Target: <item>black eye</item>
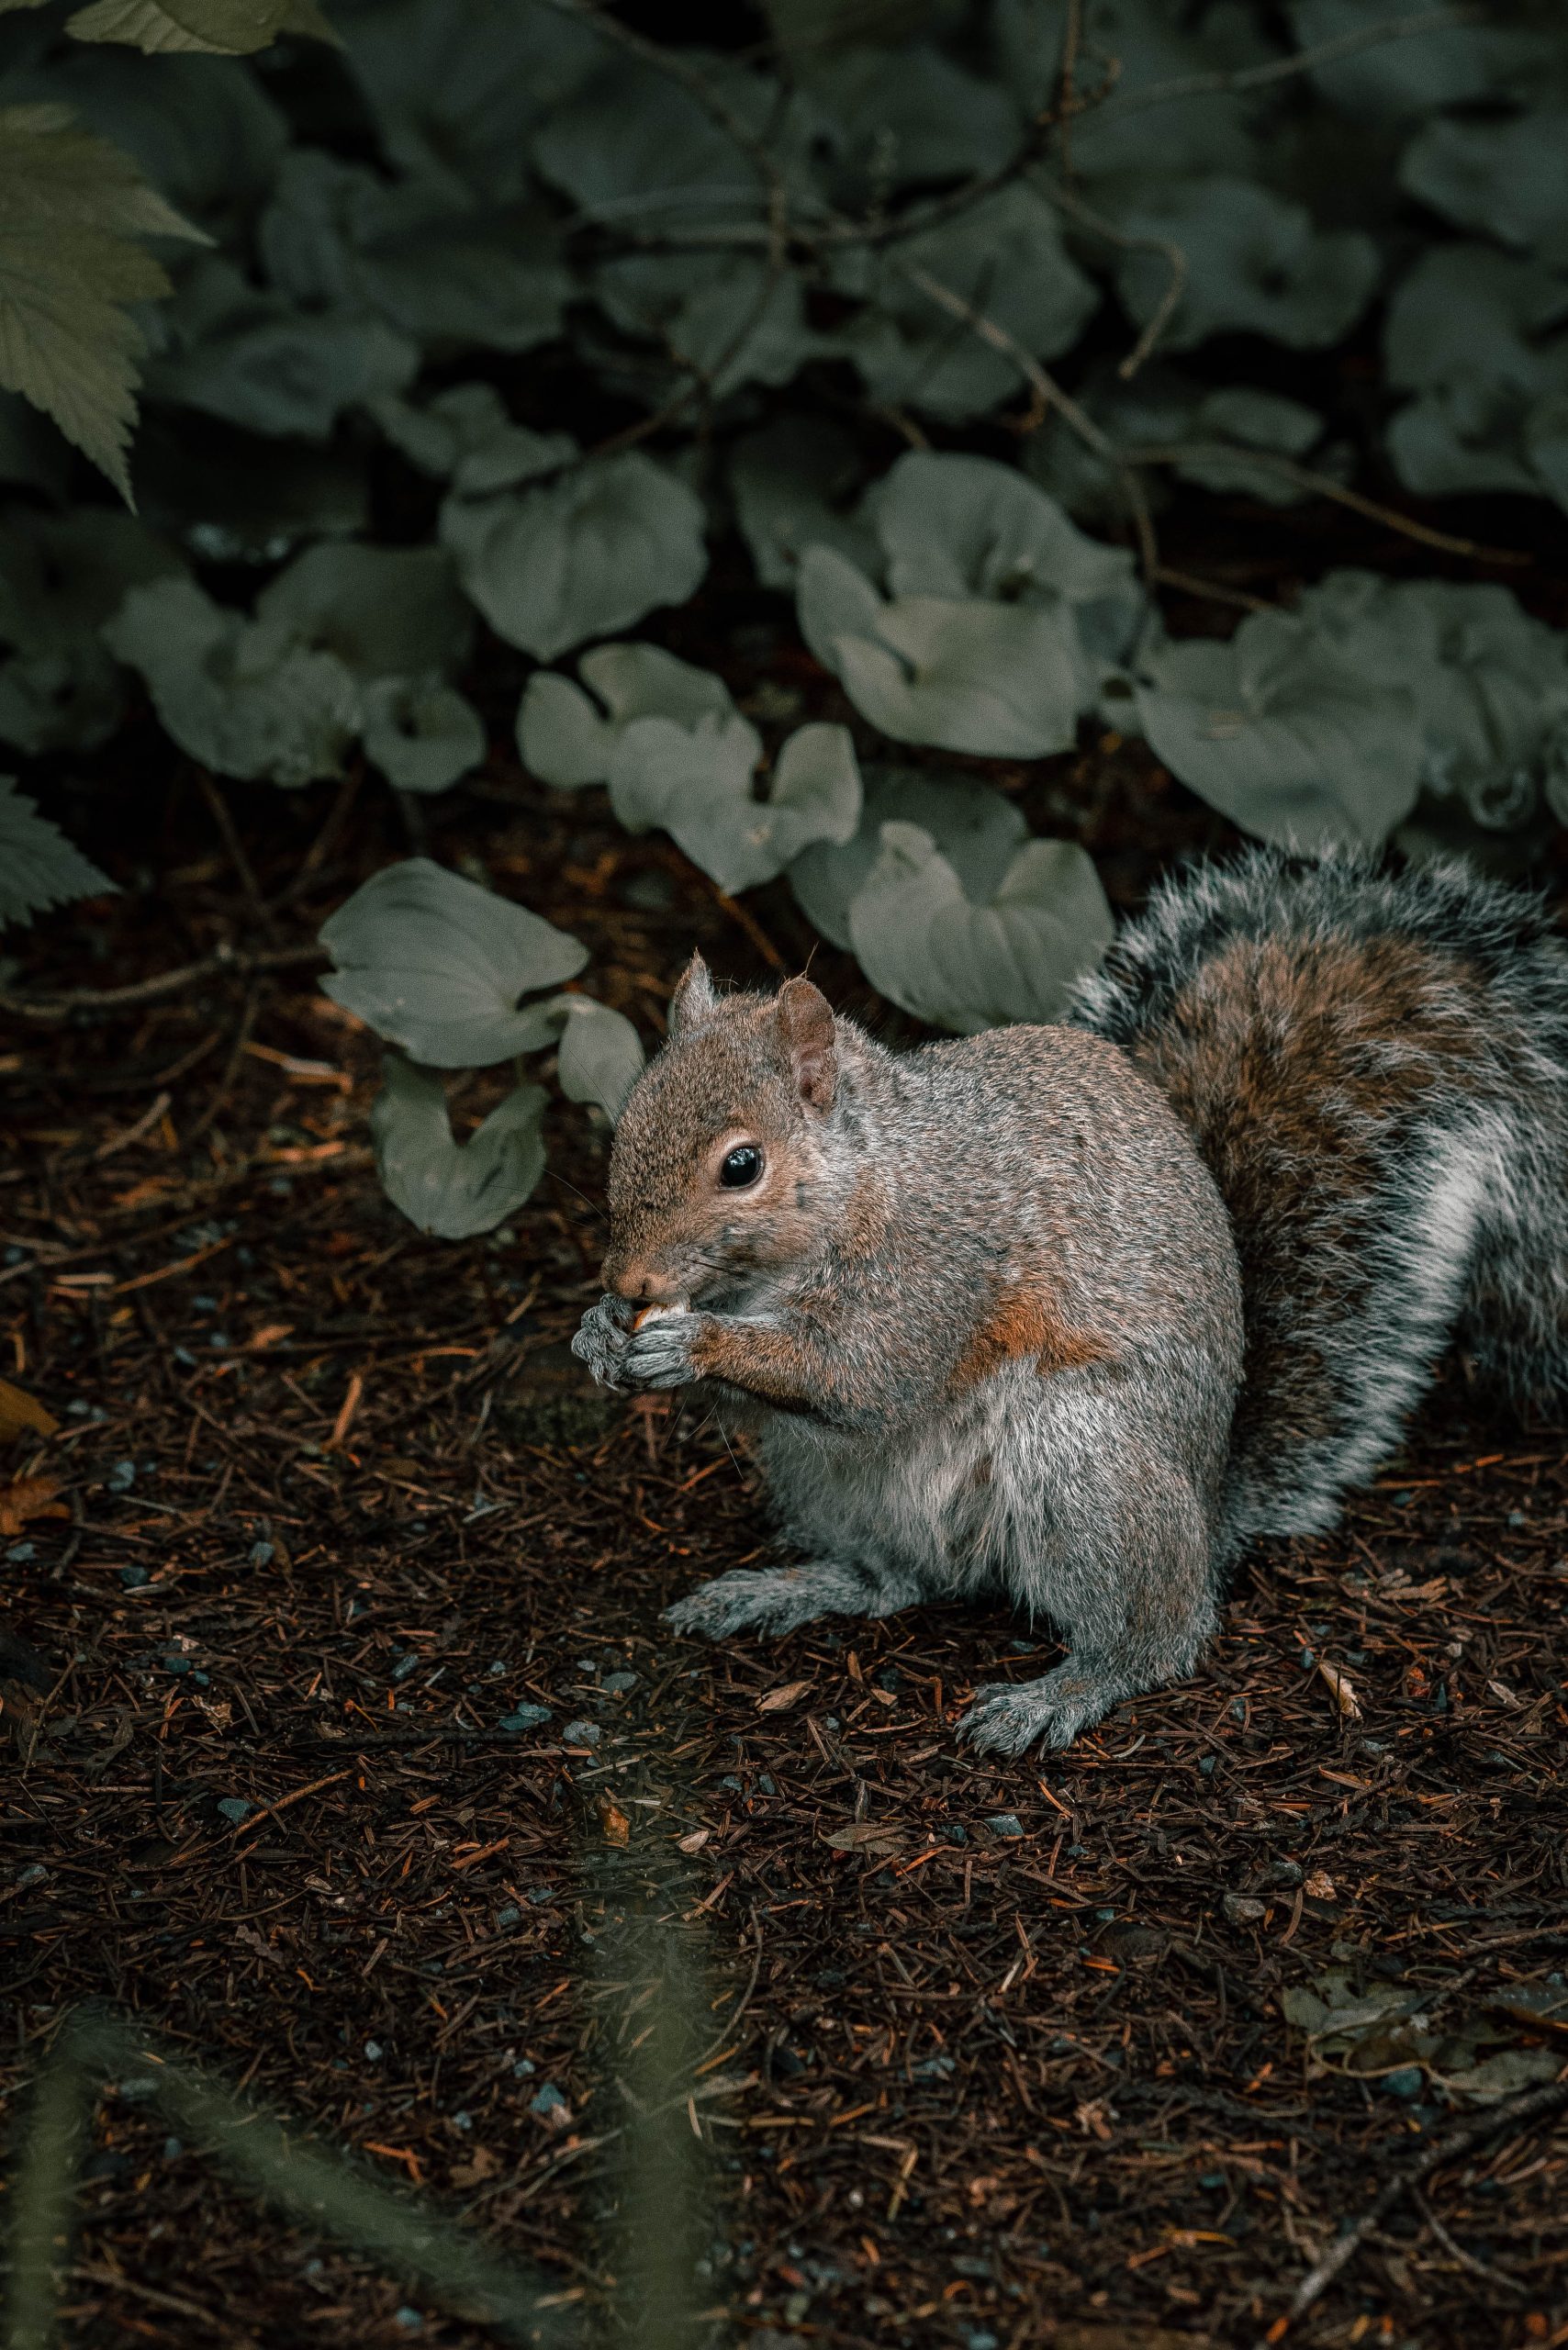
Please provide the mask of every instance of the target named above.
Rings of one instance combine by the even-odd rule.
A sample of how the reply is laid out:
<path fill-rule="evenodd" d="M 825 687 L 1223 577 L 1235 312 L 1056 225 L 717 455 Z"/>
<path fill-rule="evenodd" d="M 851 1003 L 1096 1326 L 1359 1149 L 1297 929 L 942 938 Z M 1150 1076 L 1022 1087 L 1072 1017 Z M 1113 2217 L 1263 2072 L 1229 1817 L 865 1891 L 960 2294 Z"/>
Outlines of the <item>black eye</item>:
<path fill-rule="evenodd" d="M 730 1150 L 722 1162 L 719 1172 L 720 1183 L 726 1188 L 747 1188 L 757 1181 L 763 1169 L 763 1154 L 757 1147 L 750 1144 L 743 1144 Z"/>

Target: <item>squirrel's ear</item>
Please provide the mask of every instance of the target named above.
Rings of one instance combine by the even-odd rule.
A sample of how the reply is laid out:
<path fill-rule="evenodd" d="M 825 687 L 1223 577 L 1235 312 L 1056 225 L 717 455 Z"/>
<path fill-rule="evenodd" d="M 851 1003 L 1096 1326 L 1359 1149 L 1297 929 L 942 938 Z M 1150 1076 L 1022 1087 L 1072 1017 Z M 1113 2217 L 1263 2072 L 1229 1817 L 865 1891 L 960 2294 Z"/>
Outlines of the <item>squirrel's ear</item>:
<path fill-rule="evenodd" d="M 720 1001 L 707 967 L 700 953 L 694 953 L 676 986 L 669 1007 L 669 1028 L 672 1035 L 685 1033 L 700 1025 L 718 1010 Z"/>
<path fill-rule="evenodd" d="M 804 977 L 787 980 L 777 997 L 775 1017 L 780 1041 L 802 1100 L 820 1112 L 832 1108 L 835 1095 L 837 1072 L 834 1013 L 823 994 Z"/>

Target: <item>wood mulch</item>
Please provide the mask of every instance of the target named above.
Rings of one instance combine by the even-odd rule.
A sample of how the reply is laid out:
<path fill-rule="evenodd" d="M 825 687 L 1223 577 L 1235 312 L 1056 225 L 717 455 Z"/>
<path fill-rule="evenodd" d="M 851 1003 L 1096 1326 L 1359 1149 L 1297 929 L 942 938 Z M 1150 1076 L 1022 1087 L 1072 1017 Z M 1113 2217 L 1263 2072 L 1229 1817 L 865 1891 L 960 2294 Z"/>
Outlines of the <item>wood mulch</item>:
<path fill-rule="evenodd" d="M 689 1411 L 596 1398 L 563 1350 L 595 1283 L 605 1138 L 578 1110 L 552 1112 L 552 1174 L 505 1233 L 457 1248 L 421 1239 L 381 1198 L 366 1146 L 375 1043 L 316 991 L 308 963 L 58 1024 L 8 1022 L 2 1064 L 13 1105 L 0 1180 L 0 1372 L 62 1424 L 0 1449 L 7 1777 L 0 1935 L 16 2022 L 0 2069 L 16 2090 L 73 2007 L 100 2000 L 178 2055 L 427 2197 L 593 2319 L 612 2297 L 609 2225 L 633 2019 L 599 1959 L 608 1849 L 679 1916 L 712 2029 L 689 2111 L 708 2183 L 695 2340 L 1172 2350 L 1179 2344 L 1568 2344 L 1568 2111 L 1551 2097 L 1434 2163 L 1441 2134 L 1486 2116 L 1422 2068 L 1314 2060 L 1278 2000 L 1336 1972 L 1358 1993 L 1406 1986 L 1439 2032 L 1484 2022 L 1480 2052 L 1568 2052 L 1565 1818 L 1568 1436 L 1490 1417 L 1451 1367 L 1397 1462 L 1330 1539 L 1271 1546 L 1245 1565 L 1214 1651 L 1189 1684 L 1122 1709 L 1067 1754 L 998 1763 L 958 1747 L 952 1725 L 976 1682 L 1045 1669 L 1050 1639 L 998 1608 L 945 1608 L 709 1651 L 667 1636 L 656 1611 L 701 1577 L 767 1552 L 769 1535 L 749 1465 Z M 487 2331 L 241 2192 L 130 2077 L 98 2105 L 66 2286 L 67 2339 L 86 2344 L 483 2343 Z M 188 777 L 147 790 L 165 755 L 143 726 L 94 780 L 95 846 L 131 890 L 21 937 L 19 987 L 128 986 L 230 940 L 291 946 L 407 835 L 369 783 L 323 841 L 333 795 L 232 791 L 245 877 Z M 584 982 L 655 1033 L 670 981 L 694 941 L 735 979 L 801 967 L 812 942 L 782 885 L 730 907 L 660 839 L 628 840 L 595 795 L 539 793 L 498 749 L 479 785 L 422 811 L 432 855 L 467 857 L 594 947 Z M 1129 903 L 1166 856 L 1223 832 L 1135 747 L 1108 744 L 1014 779 L 1057 829 L 1076 824 Z M 1286 2331 L 1292 2298 L 1339 2232 L 1408 2170 L 1340 2270 Z M 846 1006 L 911 1033 L 822 948 L 812 967 Z M 460 1090 L 464 1115 L 495 1098 L 487 1076 Z"/>

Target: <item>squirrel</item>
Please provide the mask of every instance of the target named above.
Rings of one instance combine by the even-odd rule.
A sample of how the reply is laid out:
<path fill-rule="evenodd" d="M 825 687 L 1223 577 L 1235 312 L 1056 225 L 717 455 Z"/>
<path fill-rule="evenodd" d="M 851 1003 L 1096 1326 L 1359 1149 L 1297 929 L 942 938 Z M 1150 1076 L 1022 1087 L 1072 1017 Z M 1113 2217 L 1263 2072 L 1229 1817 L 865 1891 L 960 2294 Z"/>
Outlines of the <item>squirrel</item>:
<path fill-rule="evenodd" d="M 612 1140 L 604 1291 L 573 1343 L 601 1382 L 636 1392 L 702 1382 L 722 1408 L 751 1423 L 783 1531 L 805 1563 L 722 1573 L 666 1611 L 677 1631 L 782 1633 L 827 1615 L 877 1617 L 924 1601 L 997 1589 L 1061 1628 L 1070 1652 L 1040 1680 L 981 1687 L 959 1730 L 982 1750 L 1065 1745 L 1123 1700 L 1189 1675 L 1218 1623 L 1228 1568 L 1251 1537 L 1318 1533 L 1387 1457 L 1450 1340 L 1522 1401 L 1568 1391 L 1568 951 L 1540 901 L 1448 861 L 1391 872 L 1368 852 L 1257 849 L 1164 881 L 1052 1025 L 1014 1025 L 894 1053 L 834 1009 L 810 979 L 722 996 L 695 955 L 674 992 L 668 1039 L 632 1088 Z"/>

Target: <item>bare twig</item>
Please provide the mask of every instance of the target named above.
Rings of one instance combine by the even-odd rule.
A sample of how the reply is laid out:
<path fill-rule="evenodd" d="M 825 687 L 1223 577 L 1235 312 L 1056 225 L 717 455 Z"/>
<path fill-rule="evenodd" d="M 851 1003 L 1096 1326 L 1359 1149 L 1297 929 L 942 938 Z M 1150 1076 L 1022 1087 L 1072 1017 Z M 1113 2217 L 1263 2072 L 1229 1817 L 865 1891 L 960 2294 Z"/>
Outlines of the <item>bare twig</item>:
<path fill-rule="evenodd" d="M 1484 22 L 1486 11 L 1478 5 L 1455 5 L 1424 10 L 1367 25 L 1283 58 L 1233 71 L 1221 70 L 1180 76 L 1123 93 L 1106 107 L 1121 116 L 1194 95 L 1249 93 L 1318 69 L 1366 50 L 1391 41 Z"/>
<path fill-rule="evenodd" d="M 205 767 L 194 766 L 192 770 L 199 790 L 216 823 L 236 871 L 251 916 L 265 934 L 275 941 L 277 933 L 274 917 L 266 901 L 224 795 Z"/>
<path fill-rule="evenodd" d="M 1111 439 L 1022 344 L 994 319 L 918 264 L 902 261 L 895 264 L 907 280 L 950 314 L 963 320 L 980 338 L 1011 360 L 1044 406 L 1060 414 L 1079 438 L 1112 469 L 1122 487 L 1138 541 L 1140 564 L 1146 577 L 1152 577 L 1159 567 L 1159 556 L 1147 499 L 1135 474 Z"/>
<path fill-rule="evenodd" d="M 1470 2253 L 1453 2238 L 1420 2190 L 1413 2186 L 1410 2190 L 1412 2202 L 1435 2239 L 1461 2266 L 1511 2293 L 1522 2295 L 1529 2289 L 1513 2277 Z"/>
<path fill-rule="evenodd" d="M 1169 587 L 1188 594 L 1249 612 L 1275 610 L 1276 606 L 1246 591 L 1206 580 L 1198 576 L 1159 564 L 1148 575 L 1151 584 Z"/>
<path fill-rule="evenodd" d="M 1340 485 L 1332 478 L 1280 453 L 1229 442 L 1132 445 L 1120 453 L 1128 465 L 1241 461 L 1289 481 L 1309 494 L 1322 496 L 1422 544 L 1472 559 L 1508 565 L 1530 564 L 1534 558 L 1526 552 L 1497 548 L 1435 530 Z"/>
<path fill-rule="evenodd" d="M 1439 2134 L 1410 2166 L 1390 2177 L 1360 2216 L 1335 2242 L 1299 2285 L 1283 2322 L 1271 2329 L 1270 2341 L 1276 2340 L 1316 2301 L 1403 2197 L 1419 2186 L 1434 2170 L 1501 2132 L 1514 2132 L 1562 2110 L 1568 2103 L 1568 2081 L 1557 2081 L 1510 2098 L 1473 2120 Z"/>
<path fill-rule="evenodd" d="M 1081 0 L 1068 0 L 1057 106 L 1060 171 L 1064 185 L 1070 185 L 1072 174 L 1071 146 L 1071 122 L 1078 106 L 1076 74 L 1081 35 Z"/>
<path fill-rule="evenodd" d="M 324 949 L 312 943 L 246 952 L 223 945 L 206 958 L 139 982 L 109 990 L 83 990 L 54 997 L 0 992 L 0 1013 L 50 1024 L 79 1016 L 111 1016 L 174 997 L 213 979 L 246 979 L 254 975 L 327 960 Z"/>
<path fill-rule="evenodd" d="M 1123 380 L 1130 380 L 1146 362 L 1167 328 L 1184 290 L 1189 267 L 1186 251 L 1173 241 L 1157 235 L 1125 231 L 1092 209 L 1066 186 L 1045 186 L 1044 191 L 1061 211 L 1090 232 L 1121 250 L 1152 252 L 1166 261 L 1170 275 L 1156 309 L 1145 326 L 1132 352 L 1119 363 L 1117 373 Z"/>

